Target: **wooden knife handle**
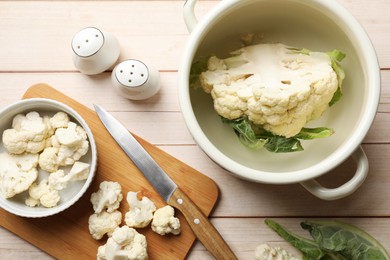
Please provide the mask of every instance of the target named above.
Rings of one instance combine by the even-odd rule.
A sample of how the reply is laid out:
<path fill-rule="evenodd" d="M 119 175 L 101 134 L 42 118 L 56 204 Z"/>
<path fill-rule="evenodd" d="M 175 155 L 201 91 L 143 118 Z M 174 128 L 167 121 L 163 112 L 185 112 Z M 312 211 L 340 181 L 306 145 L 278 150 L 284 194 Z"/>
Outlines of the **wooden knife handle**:
<path fill-rule="evenodd" d="M 187 195 L 177 188 L 172 195 L 168 203 L 170 205 L 176 208 L 181 211 L 196 236 L 209 252 L 217 259 L 225 259 L 223 260 L 237 259 L 237 258 L 219 233 L 215 228 L 209 221 L 208 219 Z"/>

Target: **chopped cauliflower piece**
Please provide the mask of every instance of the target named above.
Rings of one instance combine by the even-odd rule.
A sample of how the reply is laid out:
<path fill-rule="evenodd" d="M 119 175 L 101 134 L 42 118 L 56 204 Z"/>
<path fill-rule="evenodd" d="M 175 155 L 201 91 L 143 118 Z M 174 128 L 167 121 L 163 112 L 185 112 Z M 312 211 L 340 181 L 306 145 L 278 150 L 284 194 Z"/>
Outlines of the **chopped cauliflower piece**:
<path fill-rule="evenodd" d="M 58 160 L 61 166 L 62 165 L 72 165 L 88 152 L 89 148 L 89 141 L 85 140 L 81 142 L 79 146 L 75 146 L 71 147 L 63 145 L 60 146 L 58 154 Z"/>
<path fill-rule="evenodd" d="M 30 186 L 29 191 L 30 198 L 29 198 L 25 201 L 28 206 L 32 206 L 34 204 L 31 202 L 35 201 L 37 206 L 41 205 L 48 208 L 55 207 L 61 199 L 58 191 L 54 187 L 50 185 L 47 179 L 43 179 L 39 184 L 35 183 L 34 183 Z"/>
<path fill-rule="evenodd" d="M 180 233 L 180 221 L 178 218 L 174 217 L 174 208 L 168 205 L 167 206 L 160 208 L 155 211 L 151 227 L 153 231 L 161 235 L 163 235 L 171 233 L 175 235 L 181 234 Z"/>
<path fill-rule="evenodd" d="M 64 113 L 66 112 L 57 112 L 54 116 L 49 119 L 50 125 L 55 129 L 60 128 L 64 128 L 68 126 L 68 124 L 70 121 L 68 114 Z"/>
<path fill-rule="evenodd" d="M 40 117 L 39 113 L 33 111 L 28 113 L 25 115 L 19 114 L 13 118 L 12 129 L 7 129 L 3 132 L 2 137 L 4 147 L 9 153 L 14 154 L 21 154 L 25 152 L 30 153 L 38 153 L 45 148 L 45 140 L 48 136 L 49 130 L 47 126 L 42 117 Z"/>
<path fill-rule="evenodd" d="M 67 127 L 58 128 L 55 132 L 55 136 L 60 144 L 69 147 L 79 146 L 83 140 L 86 140 L 87 138 L 85 130 L 83 128 L 72 122 L 69 122 L 67 126 Z"/>
<path fill-rule="evenodd" d="M 82 162 L 76 161 L 73 165 L 69 173 L 68 174 L 68 179 L 74 181 L 84 180 L 88 178 L 90 168 L 90 164 Z"/>
<path fill-rule="evenodd" d="M 37 179 L 38 173 L 36 167 L 38 163 L 38 154 L 31 154 L 11 155 L 5 152 L 0 154 L 0 190 L 2 194 L 5 198 L 10 198 L 25 191 L 29 189 L 30 185 Z"/>
<path fill-rule="evenodd" d="M 84 139 L 74 146 L 68 146 L 60 143 L 56 136 L 52 136 L 47 143 L 51 144 L 44 149 L 40 155 L 39 162 L 40 167 L 44 170 L 49 172 L 53 172 L 57 170 L 61 166 L 73 165 L 77 161 L 88 152 L 89 148 L 89 142 Z M 57 130 L 62 129 L 61 127 Z"/>
<path fill-rule="evenodd" d="M 125 215 L 125 222 L 129 227 L 140 228 L 147 227 L 145 226 L 149 225 L 153 218 L 153 213 L 156 209 L 156 208 L 153 202 L 145 196 L 140 200 L 137 199 L 138 192 L 128 192 L 127 197 L 127 201 L 130 207 L 129 211 Z"/>
<path fill-rule="evenodd" d="M 49 172 L 53 172 L 57 171 L 59 167 L 58 156 L 59 149 L 56 147 L 48 147 L 43 150 L 43 151 L 39 156 L 39 165 L 42 170 Z"/>
<path fill-rule="evenodd" d="M 148 260 L 147 247 L 147 243 L 146 239 L 144 235 L 140 234 L 134 229 L 127 226 L 123 226 L 115 229 L 112 235 L 107 241 L 105 245 L 99 247 L 97 257 L 98 260 L 128 259 L 139 260 Z"/>
<path fill-rule="evenodd" d="M 261 244 L 256 248 L 255 253 L 255 259 L 258 260 L 299 260 L 299 258 L 295 258 L 291 253 L 280 247 L 271 247 L 267 244 Z"/>
<path fill-rule="evenodd" d="M 67 187 L 69 180 L 67 177 L 67 176 L 63 170 L 57 170 L 49 175 L 48 180 L 48 184 L 55 189 L 59 191 L 64 189 Z"/>
<path fill-rule="evenodd" d="M 94 212 L 98 214 L 102 212 L 105 208 L 109 213 L 114 211 L 119 208 L 121 202 L 123 198 L 122 192 L 122 188 L 118 182 L 104 181 L 100 183 L 98 191 L 91 194 L 90 200 L 93 206 Z"/>
<path fill-rule="evenodd" d="M 89 231 L 93 238 L 97 240 L 99 240 L 106 234 L 109 236 L 111 236 L 115 229 L 119 226 L 122 221 L 122 213 L 117 210 L 112 211 L 114 212 L 109 213 L 105 211 L 100 212 L 102 213 L 97 214 L 95 213 L 90 216 L 88 221 L 89 225 Z"/>

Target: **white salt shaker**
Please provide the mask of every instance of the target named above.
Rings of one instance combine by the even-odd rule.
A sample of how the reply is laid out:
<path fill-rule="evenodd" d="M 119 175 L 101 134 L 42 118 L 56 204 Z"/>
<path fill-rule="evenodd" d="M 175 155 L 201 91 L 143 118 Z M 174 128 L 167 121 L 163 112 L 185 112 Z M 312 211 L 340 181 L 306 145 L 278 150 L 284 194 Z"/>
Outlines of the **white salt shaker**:
<path fill-rule="evenodd" d="M 149 98 L 156 94 L 160 88 L 160 76 L 158 71 L 138 60 L 133 59 L 129 59 L 122 62 L 117 65 L 112 72 L 111 80 L 114 87 L 120 95 L 126 98 L 133 100 L 141 100 Z"/>
<path fill-rule="evenodd" d="M 119 57 L 120 51 L 120 46 L 115 36 L 110 33 L 102 31 L 94 27 L 87 27 L 76 33 L 72 40 L 73 58 L 74 65 L 82 74 L 93 75 L 101 73 L 113 66 Z"/>

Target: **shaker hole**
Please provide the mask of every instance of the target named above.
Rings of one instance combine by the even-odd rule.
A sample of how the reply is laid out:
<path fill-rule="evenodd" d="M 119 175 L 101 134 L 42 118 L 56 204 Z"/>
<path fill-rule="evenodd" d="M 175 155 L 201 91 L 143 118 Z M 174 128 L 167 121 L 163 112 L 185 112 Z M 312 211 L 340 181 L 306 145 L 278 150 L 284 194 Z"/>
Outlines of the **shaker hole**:
<path fill-rule="evenodd" d="M 141 74 L 141 77 L 144 77 L 144 74 Z"/>
<path fill-rule="evenodd" d="M 84 42 L 88 43 L 90 41 L 88 39 Z"/>
<path fill-rule="evenodd" d="M 133 72 L 130 72 L 130 75 L 133 75 Z"/>
<path fill-rule="evenodd" d="M 123 70 L 120 70 L 120 73 L 123 73 Z"/>

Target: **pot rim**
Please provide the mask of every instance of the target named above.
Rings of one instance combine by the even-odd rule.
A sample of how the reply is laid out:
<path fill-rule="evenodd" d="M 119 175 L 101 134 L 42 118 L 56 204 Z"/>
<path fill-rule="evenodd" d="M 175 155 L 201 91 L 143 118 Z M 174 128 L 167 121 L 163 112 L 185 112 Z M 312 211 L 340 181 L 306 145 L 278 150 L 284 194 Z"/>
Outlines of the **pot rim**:
<path fill-rule="evenodd" d="M 305 169 L 287 172 L 279 172 L 261 171 L 242 165 L 231 159 L 218 150 L 205 135 L 196 119 L 191 103 L 188 80 L 192 62 L 200 42 L 212 27 L 217 22 L 220 15 L 244 4 L 249 1 L 237 0 L 226 0 L 219 3 L 216 7 L 209 11 L 196 26 L 191 33 L 183 54 L 179 71 L 179 102 L 185 122 L 192 136 L 201 149 L 216 163 L 234 175 L 241 178 L 256 182 L 275 184 L 285 184 L 301 182 L 307 180 L 313 179 L 328 172 L 339 165 L 351 156 L 356 149 L 360 146 L 371 126 L 376 115 L 379 104 L 380 92 L 380 68 L 375 50 L 368 35 L 358 21 L 350 14 L 348 10 L 336 2 L 315 0 L 310 1 L 290 0 L 291 1 L 323 9 L 326 15 L 331 15 L 342 23 L 342 30 L 345 32 L 347 27 L 352 41 L 356 39 L 354 43 L 357 50 L 365 50 L 360 53 L 361 63 L 365 65 L 364 67 L 367 72 L 367 85 L 371 86 L 370 91 L 366 91 L 365 108 L 359 121 L 356 128 L 357 130 L 341 146 L 328 157 L 316 164 Z"/>

